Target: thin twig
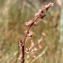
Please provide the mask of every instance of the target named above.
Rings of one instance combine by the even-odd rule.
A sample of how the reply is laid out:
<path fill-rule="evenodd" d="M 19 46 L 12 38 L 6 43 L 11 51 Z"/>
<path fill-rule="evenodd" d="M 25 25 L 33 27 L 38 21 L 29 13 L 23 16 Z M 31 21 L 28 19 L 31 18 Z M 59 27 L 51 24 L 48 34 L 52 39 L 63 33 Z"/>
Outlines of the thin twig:
<path fill-rule="evenodd" d="M 24 63 L 25 59 L 24 60 L 25 54 L 25 50 L 24 49 L 26 40 L 28 35 L 31 28 L 35 23 L 37 20 L 37 19 L 41 18 L 39 19 L 43 19 L 46 15 L 43 13 L 46 13 L 49 8 L 54 6 L 54 4 L 55 2 L 51 3 L 50 2 L 47 6 L 46 4 L 44 8 L 39 10 L 38 13 L 35 14 L 35 18 L 29 21 L 28 21 L 26 25 L 28 25 L 28 27 L 25 35 L 23 41 L 21 40 L 19 44 L 21 45 L 22 49 L 22 60 L 21 58 L 22 62 L 20 63 Z"/>

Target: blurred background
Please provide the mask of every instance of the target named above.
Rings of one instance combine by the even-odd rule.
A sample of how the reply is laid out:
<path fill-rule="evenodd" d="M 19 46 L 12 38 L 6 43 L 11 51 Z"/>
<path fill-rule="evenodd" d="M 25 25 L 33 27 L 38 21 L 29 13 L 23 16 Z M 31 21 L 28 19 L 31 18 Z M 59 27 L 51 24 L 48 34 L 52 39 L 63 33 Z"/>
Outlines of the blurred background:
<path fill-rule="evenodd" d="M 24 31 L 28 28 L 27 27 L 25 24 L 27 21 L 33 18 L 34 18 L 35 13 L 39 11 L 38 10 L 44 7 L 44 5 L 45 5 L 51 2 L 56 2 L 56 3 L 53 8 L 50 8 L 46 14 L 46 17 L 40 22 L 38 26 L 34 26 L 30 29 L 34 32 L 35 32 L 35 33 L 31 39 L 27 40 L 27 42 L 25 46 L 25 47 L 29 47 L 31 43 L 31 41 L 32 39 L 35 45 L 37 44 L 39 39 L 40 39 L 41 36 L 42 38 L 41 47 L 43 48 L 39 49 L 37 49 L 39 50 L 35 52 L 36 56 L 37 57 L 30 62 L 33 63 L 63 63 L 63 47 L 62 49 L 63 45 L 62 47 L 63 43 L 63 0 L 0 0 L 0 63 L 21 63 L 21 60 L 17 59 L 20 54 L 21 54 L 21 49 L 20 49 L 18 44 L 19 40 L 23 39 L 25 34 L 24 35 Z M 33 53 L 31 52 L 28 54 L 26 54 L 25 59 L 25 63 L 31 63 L 29 62 L 31 57 L 32 55 L 33 57 Z M 44 35 L 46 36 L 43 36 Z"/>

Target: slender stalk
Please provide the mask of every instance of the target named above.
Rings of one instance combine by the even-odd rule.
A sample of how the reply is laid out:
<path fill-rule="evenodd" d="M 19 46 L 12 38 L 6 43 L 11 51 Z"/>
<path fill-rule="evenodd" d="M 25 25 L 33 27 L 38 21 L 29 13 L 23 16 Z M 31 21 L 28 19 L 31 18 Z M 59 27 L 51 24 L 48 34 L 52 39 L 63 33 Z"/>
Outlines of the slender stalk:
<path fill-rule="evenodd" d="M 25 58 L 25 43 L 30 30 L 30 29 L 34 24 L 37 20 L 38 18 L 42 19 L 46 16 L 41 14 L 44 13 L 46 13 L 49 8 L 54 6 L 54 4 L 55 2 L 51 3 L 50 3 L 47 5 L 42 9 L 41 8 L 37 14 L 36 14 L 34 19 L 32 20 L 30 21 L 32 22 L 28 22 L 27 26 L 28 24 L 28 27 L 26 33 L 24 37 L 23 42 L 21 39 L 20 44 L 22 48 L 22 60 L 21 58 L 22 62 L 20 63 L 24 63 L 25 61 L 24 56 Z"/>
<path fill-rule="evenodd" d="M 22 63 L 24 63 L 25 52 L 24 49 L 25 45 L 24 47 L 26 39 L 30 29 L 31 28 L 33 24 L 38 18 L 35 18 L 32 24 L 30 25 L 29 26 L 27 30 L 27 34 L 26 32 L 24 39 L 22 43 L 23 43 L 22 48 Z"/>
<path fill-rule="evenodd" d="M 24 44 L 22 47 L 22 63 L 24 63 L 24 54 L 25 56 L 24 49 Z"/>
<path fill-rule="evenodd" d="M 38 18 L 37 16 L 33 21 L 34 22 L 30 25 L 29 26 L 25 35 L 23 42 L 23 44 L 25 44 L 26 38 L 28 34 L 30 29 L 34 23 Z"/>

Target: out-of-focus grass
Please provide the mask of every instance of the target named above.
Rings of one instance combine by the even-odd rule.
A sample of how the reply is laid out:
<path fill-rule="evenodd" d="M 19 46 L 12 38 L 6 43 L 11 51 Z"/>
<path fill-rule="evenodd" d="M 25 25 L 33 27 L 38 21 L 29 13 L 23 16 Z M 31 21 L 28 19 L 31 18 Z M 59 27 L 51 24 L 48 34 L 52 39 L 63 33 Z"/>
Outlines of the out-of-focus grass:
<path fill-rule="evenodd" d="M 18 43 L 21 38 L 22 40 L 24 36 L 24 32 L 27 28 L 27 25 L 26 27 L 25 22 L 33 18 L 35 13 L 39 10 L 37 9 L 39 9 L 44 6 L 44 5 L 43 1 L 42 3 L 39 1 L 38 0 L 30 1 L 21 0 L 21 4 L 19 0 L 0 0 L 0 10 L 1 8 L 0 13 L 0 63 L 20 63 L 20 60 L 17 60 L 18 56 L 21 51 L 18 54 L 19 46 L 18 48 Z M 41 33 L 45 33 L 45 35 L 41 44 L 42 48 L 41 50 L 40 48 L 40 50 L 36 52 L 37 56 L 38 59 L 36 60 L 34 59 L 32 63 L 39 63 L 37 62 L 44 63 L 62 63 L 62 48 L 60 43 L 59 42 L 59 32 L 58 28 L 59 24 L 59 17 L 57 18 L 58 15 L 57 14 L 57 12 L 59 12 L 59 9 L 58 10 L 54 9 L 57 7 L 54 7 L 52 8 L 48 11 L 46 15 L 48 15 L 42 20 L 41 21 L 37 27 L 34 26 L 30 29 L 35 32 L 34 36 L 32 38 L 35 44 L 36 45 L 39 38 L 42 36 Z M 26 47 L 30 46 L 30 42 L 32 41 L 28 40 L 28 43 L 27 41 Z M 42 53 L 43 52 L 45 53 L 41 56 L 40 56 Z M 47 46 L 47 50 L 45 52 L 45 49 Z M 29 53 L 29 55 L 30 57 L 32 53 Z M 27 59 L 27 55 L 28 56 L 27 54 L 25 58 Z M 26 60 L 27 61 L 30 59 Z M 57 23 L 58 21 L 58 25 Z M 61 13 L 58 13 L 59 14 Z M 55 26 L 56 25 L 58 26 Z"/>

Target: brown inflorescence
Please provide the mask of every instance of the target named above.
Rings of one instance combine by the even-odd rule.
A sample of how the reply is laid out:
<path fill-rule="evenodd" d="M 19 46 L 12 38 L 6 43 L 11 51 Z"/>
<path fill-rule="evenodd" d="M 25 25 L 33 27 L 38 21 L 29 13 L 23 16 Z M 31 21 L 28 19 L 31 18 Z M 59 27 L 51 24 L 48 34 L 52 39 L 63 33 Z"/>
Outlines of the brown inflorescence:
<path fill-rule="evenodd" d="M 30 33 L 30 28 L 34 25 L 36 25 L 37 27 L 38 23 L 37 20 L 39 19 L 43 19 L 46 15 L 45 14 L 49 8 L 54 6 L 55 2 L 51 3 L 50 2 L 47 6 L 46 4 L 44 8 L 39 10 L 38 13 L 35 14 L 35 18 L 30 20 L 27 22 L 26 23 L 26 24 L 28 27 L 25 33 L 24 39 L 19 42 L 19 46 L 22 47 L 22 62 L 20 63 L 24 63 L 25 59 L 24 60 L 25 54 L 25 50 L 24 52 L 25 48 L 24 50 L 26 40 L 28 36 L 31 36 L 32 38 L 33 33 Z M 36 48 L 33 50 L 38 50 Z M 28 52 L 29 52 L 28 48 L 27 51 Z M 43 35 L 45 35 L 44 32 Z"/>

